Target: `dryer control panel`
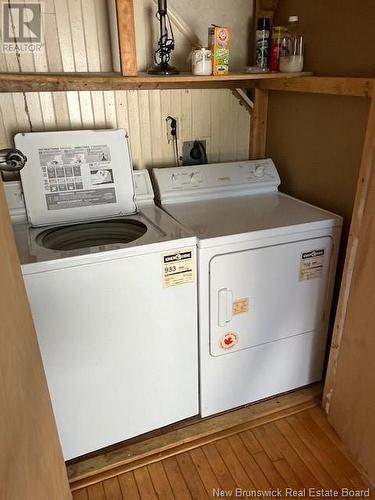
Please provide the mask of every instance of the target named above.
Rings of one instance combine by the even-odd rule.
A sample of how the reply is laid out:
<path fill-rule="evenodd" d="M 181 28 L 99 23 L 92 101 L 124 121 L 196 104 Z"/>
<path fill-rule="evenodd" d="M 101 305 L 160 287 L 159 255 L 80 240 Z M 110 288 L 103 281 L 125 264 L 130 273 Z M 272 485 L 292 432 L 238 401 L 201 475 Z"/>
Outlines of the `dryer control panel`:
<path fill-rule="evenodd" d="M 171 168 L 159 168 L 153 169 L 157 199 L 163 203 L 206 200 L 221 197 L 241 196 L 276 191 L 281 182 L 276 168 L 271 158 L 262 160 L 253 160 L 225 163 L 209 164 L 194 166 L 187 166 Z"/>

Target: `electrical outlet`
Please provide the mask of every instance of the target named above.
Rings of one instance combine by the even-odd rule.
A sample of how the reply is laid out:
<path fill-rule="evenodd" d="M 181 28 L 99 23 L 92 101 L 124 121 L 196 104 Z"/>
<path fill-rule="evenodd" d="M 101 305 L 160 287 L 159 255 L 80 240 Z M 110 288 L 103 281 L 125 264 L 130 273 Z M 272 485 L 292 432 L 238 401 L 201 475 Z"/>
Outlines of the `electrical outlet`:
<path fill-rule="evenodd" d="M 205 140 L 197 140 L 195 141 L 184 141 L 183 143 L 182 156 L 183 161 L 183 165 L 195 165 L 204 163 L 203 156 L 200 158 L 196 159 L 191 156 L 191 152 L 196 141 L 202 143 L 203 146 L 207 153 L 207 141 Z"/>

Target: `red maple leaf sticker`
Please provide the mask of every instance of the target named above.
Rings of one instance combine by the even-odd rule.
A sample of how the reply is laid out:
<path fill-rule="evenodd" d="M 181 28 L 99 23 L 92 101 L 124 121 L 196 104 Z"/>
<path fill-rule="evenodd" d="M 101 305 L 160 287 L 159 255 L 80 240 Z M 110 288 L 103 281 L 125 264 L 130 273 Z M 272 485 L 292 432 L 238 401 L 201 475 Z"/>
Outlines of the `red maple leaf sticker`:
<path fill-rule="evenodd" d="M 238 338 L 236 334 L 231 332 L 229 332 L 223 336 L 220 341 L 220 344 L 221 348 L 226 349 L 228 349 L 234 346 L 237 342 Z"/>

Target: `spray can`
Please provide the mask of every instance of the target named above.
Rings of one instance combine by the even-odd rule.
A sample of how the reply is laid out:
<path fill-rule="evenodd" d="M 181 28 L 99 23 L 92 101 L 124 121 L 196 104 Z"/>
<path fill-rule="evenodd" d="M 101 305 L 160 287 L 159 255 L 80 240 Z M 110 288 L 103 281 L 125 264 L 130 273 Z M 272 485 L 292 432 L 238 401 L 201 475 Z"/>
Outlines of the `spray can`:
<path fill-rule="evenodd" d="M 256 38 L 256 58 L 256 66 L 260 69 L 264 71 L 268 70 L 269 49 L 270 39 L 270 32 L 271 20 L 268 18 L 260 18 L 257 23 Z"/>

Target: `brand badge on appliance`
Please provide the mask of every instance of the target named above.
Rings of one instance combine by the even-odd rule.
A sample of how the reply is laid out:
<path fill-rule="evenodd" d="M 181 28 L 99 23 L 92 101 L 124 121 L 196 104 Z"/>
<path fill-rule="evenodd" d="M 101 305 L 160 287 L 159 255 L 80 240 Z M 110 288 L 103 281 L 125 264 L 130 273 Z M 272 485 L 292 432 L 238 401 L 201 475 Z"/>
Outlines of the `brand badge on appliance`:
<path fill-rule="evenodd" d="M 300 265 L 299 281 L 309 280 L 321 277 L 323 273 L 324 265 L 324 261 L 325 249 L 316 249 L 308 252 L 304 252 L 301 254 Z"/>

